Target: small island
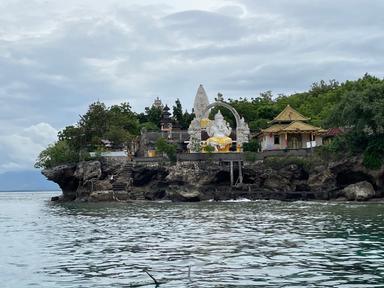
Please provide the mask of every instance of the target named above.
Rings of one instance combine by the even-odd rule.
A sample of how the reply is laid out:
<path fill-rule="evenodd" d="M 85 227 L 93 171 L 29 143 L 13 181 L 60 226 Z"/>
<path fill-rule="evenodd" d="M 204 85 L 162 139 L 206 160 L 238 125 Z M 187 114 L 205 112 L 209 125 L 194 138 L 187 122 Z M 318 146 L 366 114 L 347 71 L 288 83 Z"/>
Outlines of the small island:
<path fill-rule="evenodd" d="M 198 201 L 239 199 L 316 200 L 340 200 L 361 201 L 379 199 L 383 196 L 384 176 L 384 81 L 366 74 L 361 79 L 339 83 L 335 81 L 314 83 L 309 91 L 290 95 L 273 97 L 270 91 L 263 93 L 258 97 L 249 99 L 225 100 L 220 92 L 211 104 L 202 84 L 198 87 L 192 112 L 183 111 L 181 101 L 177 98 L 173 111 L 158 98 L 142 113 L 134 113 L 128 103 L 106 107 L 104 103 L 97 102 L 92 104 L 76 125 L 66 127 L 58 134 L 58 141 L 42 151 L 36 165 L 48 179 L 57 183 L 64 194 L 51 198 L 56 201 L 129 201 L 164 200 L 193 202 Z"/>

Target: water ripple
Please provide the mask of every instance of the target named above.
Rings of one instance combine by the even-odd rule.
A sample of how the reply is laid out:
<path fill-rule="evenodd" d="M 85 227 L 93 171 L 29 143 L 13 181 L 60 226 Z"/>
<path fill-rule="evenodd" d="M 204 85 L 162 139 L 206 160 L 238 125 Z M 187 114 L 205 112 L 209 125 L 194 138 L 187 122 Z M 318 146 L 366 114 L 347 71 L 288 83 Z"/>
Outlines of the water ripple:
<path fill-rule="evenodd" d="M 43 193 L 27 194 L 7 194 L 0 196 L 0 250 L 0 280 L 8 287 L 129 287 L 133 285 L 150 284 L 151 280 L 142 270 L 147 269 L 157 278 L 165 282 L 161 287 L 384 287 L 384 224 L 382 220 L 383 204 L 366 204 L 303 202 L 286 203 L 275 201 L 176 204 L 162 203 L 124 204 L 119 203 L 87 204 L 74 203 L 55 205 L 47 202 L 48 195 Z M 189 265 L 191 269 L 190 280 L 187 275 Z"/>

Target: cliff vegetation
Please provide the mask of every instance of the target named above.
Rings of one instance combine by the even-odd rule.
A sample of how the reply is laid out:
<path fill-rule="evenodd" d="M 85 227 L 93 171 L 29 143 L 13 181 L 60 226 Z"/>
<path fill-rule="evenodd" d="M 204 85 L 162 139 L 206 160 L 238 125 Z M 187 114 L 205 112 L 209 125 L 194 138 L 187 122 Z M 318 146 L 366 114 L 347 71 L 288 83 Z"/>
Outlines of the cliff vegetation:
<path fill-rule="evenodd" d="M 346 133 L 318 149 L 318 154 L 324 159 L 328 159 L 348 156 L 363 155 L 363 162 L 366 167 L 373 169 L 379 169 L 384 162 L 384 80 L 367 74 L 359 79 L 340 83 L 334 80 L 328 82 L 322 81 L 313 84 L 308 91 L 286 95 L 282 94 L 275 96 L 269 91 L 265 92 L 254 98 L 227 99 L 227 100 L 248 122 L 252 132 L 256 133 L 261 129 L 267 127 L 270 120 L 289 104 L 301 113 L 311 118 L 311 123 L 324 128 L 333 127 L 342 127 L 346 129 Z M 88 110 L 75 125 L 68 126 L 58 133 L 58 141 L 42 151 L 38 158 L 35 166 L 39 168 L 48 168 L 63 164 L 75 163 L 89 158 L 88 151 L 102 151 L 104 139 L 110 141 L 114 147 L 122 147 L 140 133 L 141 129 L 154 130 L 159 129 L 161 109 L 154 107 L 146 108 L 144 113 L 135 113 L 128 103 L 107 107 L 104 103 L 96 102 L 89 106 Z M 173 110 L 173 118 L 180 124 L 181 128 L 186 129 L 194 114 L 182 110 L 181 101 L 176 100 Z M 254 138 L 245 148 L 249 151 L 255 151 L 259 147 L 257 142 Z M 172 156 L 174 149 L 158 142 L 159 147 Z M 224 110 L 223 115 L 234 126 L 234 118 L 229 112 Z"/>

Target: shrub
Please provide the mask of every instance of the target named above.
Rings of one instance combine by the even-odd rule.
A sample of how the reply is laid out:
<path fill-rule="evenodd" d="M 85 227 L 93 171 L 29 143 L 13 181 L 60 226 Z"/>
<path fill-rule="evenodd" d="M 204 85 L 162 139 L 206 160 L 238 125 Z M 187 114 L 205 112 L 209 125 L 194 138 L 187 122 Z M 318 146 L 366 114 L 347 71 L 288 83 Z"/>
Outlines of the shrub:
<path fill-rule="evenodd" d="M 368 145 L 363 154 L 363 162 L 364 166 L 370 169 L 377 170 L 381 168 L 381 167 L 384 163 L 384 135 L 379 135 L 381 136 L 376 136 L 371 138 Z"/>
<path fill-rule="evenodd" d="M 210 145 L 206 145 L 205 147 L 204 145 L 204 152 L 211 154 L 212 153 L 215 151 L 215 147 L 214 147 Z"/>
<path fill-rule="evenodd" d="M 363 154 L 363 165 L 367 168 L 371 169 L 376 170 L 380 169 L 383 163 L 382 158 L 381 160 L 381 155 L 377 154 L 377 152 L 375 151 L 371 151 L 367 149 Z"/>
<path fill-rule="evenodd" d="M 156 149 L 159 153 L 163 153 L 166 154 L 166 155 L 171 162 L 176 162 L 177 158 L 176 156 L 177 148 L 176 150 L 176 145 L 168 143 L 165 138 L 159 138 L 156 142 Z"/>
<path fill-rule="evenodd" d="M 35 168 L 45 168 L 43 169 L 51 168 L 58 165 L 65 164 L 70 164 L 78 162 L 80 158 L 79 152 L 74 150 L 65 140 L 62 140 L 50 145 L 44 150 L 40 153 L 37 160 L 35 164 Z"/>
<path fill-rule="evenodd" d="M 255 162 L 257 159 L 257 153 L 248 151 L 245 151 L 244 153 L 244 157 L 246 161 L 251 162 Z"/>
<path fill-rule="evenodd" d="M 264 160 L 264 164 L 269 167 L 274 168 L 272 169 L 278 170 L 287 166 L 292 165 L 297 165 L 304 168 L 304 169 L 308 171 L 312 166 L 312 162 L 310 158 L 304 158 L 292 156 L 283 157 L 277 156 L 272 156 L 274 157 L 269 157 Z"/>
<path fill-rule="evenodd" d="M 259 151 L 261 147 L 259 141 L 256 139 L 251 139 L 248 143 L 244 143 L 243 145 L 243 149 L 244 151 L 253 152 L 257 152 Z"/>

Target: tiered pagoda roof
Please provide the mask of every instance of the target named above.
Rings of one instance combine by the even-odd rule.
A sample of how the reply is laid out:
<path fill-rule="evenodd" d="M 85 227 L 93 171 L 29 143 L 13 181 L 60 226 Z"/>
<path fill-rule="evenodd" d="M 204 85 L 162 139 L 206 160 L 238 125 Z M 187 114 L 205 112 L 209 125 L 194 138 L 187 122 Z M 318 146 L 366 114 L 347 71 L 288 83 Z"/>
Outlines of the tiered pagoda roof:
<path fill-rule="evenodd" d="M 311 119 L 304 116 L 298 112 L 289 105 L 287 105 L 285 109 L 273 119 L 270 123 L 273 123 L 273 125 L 265 129 L 260 130 L 263 133 L 315 133 L 313 132 L 322 133 L 326 131 L 321 128 L 314 126 L 305 122 Z"/>
<path fill-rule="evenodd" d="M 170 108 L 166 105 L 165 106 L 163 109 L 161 120 L 161 123 L 171 123 L 172 121 L 172 119 L 170 117 L 171 113 L 169 112 Z"/>
<path fill-rule="evenodd" d="M 288 104 L 285 109 L 272 120 L 271 123 L 280 123 L 296 121 L 308 121 L 311 119 L 304 116 L 298 112 L 294 109 Z"/>

